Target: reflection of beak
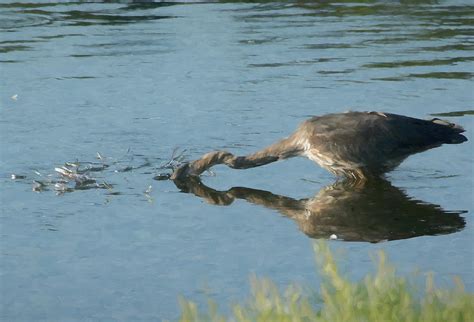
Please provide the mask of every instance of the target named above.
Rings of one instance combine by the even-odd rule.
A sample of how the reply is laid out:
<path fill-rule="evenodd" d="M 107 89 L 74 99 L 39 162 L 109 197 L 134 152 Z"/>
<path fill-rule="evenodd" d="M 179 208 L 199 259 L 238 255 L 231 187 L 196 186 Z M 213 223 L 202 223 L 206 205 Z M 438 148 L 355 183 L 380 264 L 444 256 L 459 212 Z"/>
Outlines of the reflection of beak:
<path fill-rule="evenodd" d="M 201 181 L 199 177 L 195 176 L 185 176 L 180 179 L 173 179 L 174 184 L 183 192 L 187 193 L 191 193 L 195 195 L 204 199 L 209 204 L 226 206 L 231 204 L 236 199 L 231 192 L 227 192 L 219 191 L 215 190 L 204 185 Z"/>

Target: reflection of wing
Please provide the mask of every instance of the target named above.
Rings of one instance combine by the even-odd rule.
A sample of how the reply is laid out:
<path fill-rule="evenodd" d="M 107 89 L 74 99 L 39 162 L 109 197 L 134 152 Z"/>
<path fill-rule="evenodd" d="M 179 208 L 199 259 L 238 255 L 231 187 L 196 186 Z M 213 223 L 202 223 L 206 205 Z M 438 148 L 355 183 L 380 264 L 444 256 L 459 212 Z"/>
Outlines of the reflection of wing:
<path fill-rule="evenodd" d="M 218 191 L 205 186 L 197 177 L 183 181 L 175 181 L 176 186 L 183 191 L 195 194 L 212 204 L 223 205 L 229 205 L 237 198 L 275 210 L 296 221 L 302 231 L 311 238 L 327 238 L 333 234 L 346 241 L 360 241 L 377 242 L 387 240 L 395 240 L 427 235 L 449 234 L 463 229 L 465 225 L 464 219 L 460 216 L 460 212 L 447 212 L 438 206 L 411 199 L 400 190 L 385 180 L 379 180 L 356 184 L 345 181 L 340 182 L 322 189 L 314 198 L 300 200 L 278 195 L 265 191 L 241 187 L 235 187 L 225 191 Z"/>
<path fill-rule="evenodd" d="M 299 222 L 301 229 L 311 237 L 325 237 L 335 234 L 345 240 L 378 242 L 376 241 L 404 239 L 419 236 L 445 234 L 456 232 L 464 228 L 465 223 L 459 212 L 447 212 L 438 206 L 411 199 L 399 189 L 393 186 L 386 180 L 365 182 L 363 186 L 354 187 L 344 182 L 340 182 L 322 190 L 308 203 L 308 208 L 312 215 L 305 223 Z"/>

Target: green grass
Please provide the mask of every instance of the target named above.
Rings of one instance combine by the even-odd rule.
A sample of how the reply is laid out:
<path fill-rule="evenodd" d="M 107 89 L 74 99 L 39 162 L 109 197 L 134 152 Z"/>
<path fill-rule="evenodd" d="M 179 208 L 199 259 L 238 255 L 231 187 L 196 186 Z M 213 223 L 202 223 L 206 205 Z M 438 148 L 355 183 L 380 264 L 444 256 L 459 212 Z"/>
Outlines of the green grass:
<path fill-rule="evenodd" d="M 427 274 L 424 290 L 420 290 L 416 282 L 416 276 L 398 276 L 394 267 L 387 263 L 385 254 L 381 251 L 378 255 L 378 266 L 375 274 L 370 274 L 360 281 L 354 283 L 340 273 L 333 256 L 325 242 L 317 242 L 314 247 L 319 271 L 322 277 L 322 282 L 319 290 L 308 290 L 296 285 L 290 285 L 282 292 L 270 279 L 251 277 L 252 293 L 244 303 L 233 304 L 231 313 L 227 315 L 219 312 L 219 308 L 214 301 L 209 300 L 207 310 L 203 311 L 192 301 L 180 298 L 181 312 L 180 321 L 236 321 L 240 322 L 269 321 L 273 322 L 326 321 L 330 322 L 365 321 L 381 322 L 386 321 L 418 321 L 435 322 L 474 321 L 474 294 L 465 291 L 462 282 L 456 277 L 452 288 L 439 288 L 434 285 L 433 274 Z"/>

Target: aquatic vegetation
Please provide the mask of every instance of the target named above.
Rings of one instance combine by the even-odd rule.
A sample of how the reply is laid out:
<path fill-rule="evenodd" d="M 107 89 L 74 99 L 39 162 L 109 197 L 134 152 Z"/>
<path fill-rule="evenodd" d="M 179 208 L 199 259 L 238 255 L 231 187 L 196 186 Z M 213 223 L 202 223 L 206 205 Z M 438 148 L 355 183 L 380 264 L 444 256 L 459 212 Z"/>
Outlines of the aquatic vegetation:
<path fill-rule="evenodd" d="M 366 275 L 364 279 L 356 282 L 351 281 L 340 273 L 333 255 L 325 241 L 313 244 L 322 281 L 319 291 L 307 289 L 297 285 L 290 285 L 282 292 L 270 279 L 251 277 L 252 294 L 244 303 L 234 304 L 230 315 L 221 314 L 215 301 L 209 300 L 207 312 L 203 313 L 194 302 L 180 298 L 181 312 L 180 321 L 280 321 L 402 321 L 474 321 L 474 294 L 466 291 L 458 278 L 454 280 L 455 284 L 454 288 L 439 288 L 434 285 L 433 274 L 428 274 L 424 291 L 420 290 L 416 281 L 416 276 L 397 276 L 395 267 L 388 263 L 384 252 L 379 252 L 377 269 L 375 273 Z"/>
<path fill-rule="evenodd" d="M 435 113 L 431 114 L 432 116 L 449 117 L 459 117 L 467 115 L 474 115 L 474 110 L 465 110 L 463 111 L 455 111 L 451 112 Z"/>

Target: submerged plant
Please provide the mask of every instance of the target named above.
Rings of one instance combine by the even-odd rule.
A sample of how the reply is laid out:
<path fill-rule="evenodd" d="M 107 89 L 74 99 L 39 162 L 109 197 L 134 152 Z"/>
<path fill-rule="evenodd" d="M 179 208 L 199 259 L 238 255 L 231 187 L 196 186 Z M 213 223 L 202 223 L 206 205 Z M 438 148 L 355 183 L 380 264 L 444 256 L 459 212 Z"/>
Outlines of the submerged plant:
<path fill-rule="evenodd" d="M 305 290 L 297 285 L 289 285 L 283 293 L 270 279 L 251 277 L 252 293 L 245 303 L 232 305 L 232 314 L 227 316 L 219 312 L 217 305 L 213 300 L 208 300 L 208 309 L 206 313 L 201 312 L 195 302 L 180 298 L 181 314 L 180 321 L 237 321 L 241 322 L 266 321 L 302 321 L 326 321 L 330 322 L 365 321 L 379 322 L 384 321 L 424 321 L 428 322 L 443 321 L 474 321 L 474 294 L 465 291 L 461 281 L 457 277 L 453 288 L 439 288 L 434 285 L 432 274 L 428 274 L 425 291 L 421 291 L 416 287 L 414 279 L 397 275 L 394 266 L 387 263 L 385 253 L 380 251 L 378 255 L 378 266 L 375 274 L 368 274 L 362 281 L 352 282 L 341 274 L 327 244 L 321 241 L 314 244 L 317 261 L 322 280 L 319 292 L 315 290 Z"/>

